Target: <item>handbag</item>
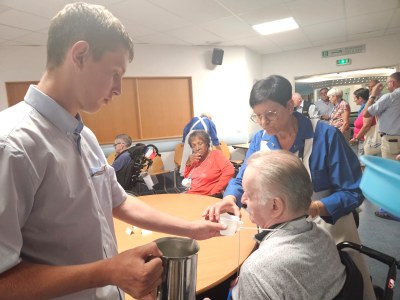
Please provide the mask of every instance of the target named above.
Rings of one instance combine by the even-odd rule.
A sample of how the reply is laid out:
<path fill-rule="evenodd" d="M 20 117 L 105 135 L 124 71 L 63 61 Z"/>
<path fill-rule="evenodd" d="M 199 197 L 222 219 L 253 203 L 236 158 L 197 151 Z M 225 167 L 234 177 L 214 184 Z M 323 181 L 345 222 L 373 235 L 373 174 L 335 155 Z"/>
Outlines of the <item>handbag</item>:
<path fill-rule="evenodd" d="M 380 133 L 379 133 L 377 124 L 371 126 L 367 133 L 364 136 L 365 140 L 364 143 L 364 151 L 365 155 L 378 155 L 381 151 L 381 138 Z"/>

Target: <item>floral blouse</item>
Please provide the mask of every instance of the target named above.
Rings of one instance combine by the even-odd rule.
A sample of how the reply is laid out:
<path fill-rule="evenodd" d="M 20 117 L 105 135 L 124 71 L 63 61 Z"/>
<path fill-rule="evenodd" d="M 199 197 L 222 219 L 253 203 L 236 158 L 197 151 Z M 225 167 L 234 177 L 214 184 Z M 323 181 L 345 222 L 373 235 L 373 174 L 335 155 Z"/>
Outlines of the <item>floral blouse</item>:
<path fill-rule="evenodd" d="M 334 108 L 330 115 L 330 119 L 329 124 L 340 129 L 342 126 L 344 122 L 342 116 L 345 111 L 348 111 L 350 114 L 350 106 L 347 102 L 342 99 Z M 347 131 L 349 128 L 346 130 Z"/>

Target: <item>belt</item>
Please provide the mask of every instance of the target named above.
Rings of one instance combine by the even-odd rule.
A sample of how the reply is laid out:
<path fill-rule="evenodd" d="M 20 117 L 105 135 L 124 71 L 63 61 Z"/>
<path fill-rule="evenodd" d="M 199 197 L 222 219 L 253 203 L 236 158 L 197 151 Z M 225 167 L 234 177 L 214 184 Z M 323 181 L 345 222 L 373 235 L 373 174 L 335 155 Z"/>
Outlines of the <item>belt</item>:
<path fill-rule="evenodd" d="M 388 136 L 400 136 L 400 135 L 398 135 L 394 134 L 396 135 L 384 133 L 380 133 L 381 138 L 382 137 L 387 135 Z"/>

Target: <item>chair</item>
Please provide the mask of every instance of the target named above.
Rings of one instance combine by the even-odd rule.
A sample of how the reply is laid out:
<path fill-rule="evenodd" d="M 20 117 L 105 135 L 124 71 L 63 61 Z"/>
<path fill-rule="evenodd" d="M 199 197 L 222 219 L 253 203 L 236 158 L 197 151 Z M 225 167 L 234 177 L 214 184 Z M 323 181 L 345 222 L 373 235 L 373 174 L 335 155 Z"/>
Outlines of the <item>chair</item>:
<path fill-rule="evenodd" d="M 154 157 L 152 165 L 151 165 L 147 171 L 148 174 L 153 177 L 157 178 L 157 182 L 155 183 L 153 187 L 154 188 L 154 193 L 159 193 L 160 191 L 156 188 L 159 178 L 162 178 L 163 184 L 163 188 L 162 192 L 168 193 L 167 192 L 166 175 L 167 174 L 172 172 L 165 169 L 161 156 L 162 155 L 156 155 L 158 156 Z"/>
<path fill-rule="evenodd" d="M 231 154 L 227 144 L 225 142 L 221 141 L 220 142 L 220 147 L 223 154 L 227 159 L 231 162 L 235 169 L 235 176 L 239 170 L 239 169 L 243 162 L 243 160 L 231 160 Z M 214 146 L 213 145 L 213 150 L 220 150 Z"/>
<path fill-rule="evenodd" d="M 114 152 L 110 153 L 107 157 L 107 161 L 109 165 L 112 165 L 113 161 L 114 162 L 116 154 L 117 153 Z"/>
<path fill-rule="evenodd" d="M 174 159 L 175 166 L 174 179 L 174 187 L 175 191 L 179 193 L 185 190 L 184 187 L 178 187 L 178 182 L 181 182 L 182 178 L 183 179 L 180 175 L 180 168 L 183 154 L 184 144 L 185 143 L 180 143 L 175 146 Z"/>
<path fill-rule="evenodd" d="M 144 182 L 143 180 L 142 173 L 150 167 L 154 158 L 159 155 L 157 147 L 151 144 L 147 145 L 139 143 L 134 146 L 127 149 L 131 158 L 132 158 L 131 162 L 120 170 L 116 172 L 117 180 L 126 191 L 134 192 L 133 190 L 136 186 L 136 185 Z"/>
<path fill-rule="evenodd" d="M 335 299 L 337 300 L 342 299 L 347 300 L 358 299 L 362 299 L 362 293 L 360 297 L 354 297 L 351 293 L 351 288 L 359 290 L 360 286 L 359 279 L 360 277 L 362 282 L 362 276 L 358 269 L 352 261 L 348 254 L 342 249 L 350 248 L 360 252 L 389 266 L 386 282 L 382 297 L 379 298 L 379 300 L 393 300 L 393 291 L 397 273 L 397 269 L 400 269 L 400 261 L 398 261 L 394 258 L 388 255 L 370 248 L 350 242 L 345 241 L 338 244 L 337 246 L 342 262 L 346 267 L 346 272 L 347 276 L 346 280 L 345 285 L 341 292 Z M 346 253 L 348 257 L 344 254 L 342 253 Z M 361 286 L 361 292 L 362 290 L 362 284 Z M 350 294 L 345 294 L 347 292 Z M 347 273 L 350 272 L 350 275 Z M 357 270 L 359 274 L 358 276 Z"/>
<path fill-rule="evenodd" d="M 176 169 L 178 169 L 178 173 L 181 164 L 183 152 L 184 144 L 182 143 L 180 143 L 176 145 L 174 155 L 174 161 Z"/>

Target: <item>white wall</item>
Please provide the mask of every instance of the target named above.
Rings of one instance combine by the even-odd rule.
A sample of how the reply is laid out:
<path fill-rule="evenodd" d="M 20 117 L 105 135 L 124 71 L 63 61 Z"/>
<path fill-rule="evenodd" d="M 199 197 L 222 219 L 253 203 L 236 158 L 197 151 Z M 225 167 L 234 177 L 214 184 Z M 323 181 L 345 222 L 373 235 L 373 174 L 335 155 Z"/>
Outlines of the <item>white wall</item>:
<path fill-rule="evenodd" d="M 318 47 L 261 56 L 242 47 L 223 47 L 225 52 L 222 65 L 216 66 L 211 64 L 212 47 L 159 46 L 135 45 L 135 59 L 128 67 L 126 76 L 191 76 L 193 87 L 194 113 L 208 112 L 212 114 L 221 140 L 230 141 L 240 143 L 245 142 L 260 128 L 248 120 L 251 112 L 248 103 L 249 94 L 254 81 L 271 74 L 279 74 L 285 76 L 294 83 L 294 78 L 300 76 L 337 72 L 386 66 L 400 66 L 400 35 L 388 37 L 376 38 L 349 43 L 333 44 L 325 47 Z M 45 68 L 45 60 L 46 52 L 44 47 L 2 47 L 0 49 L 0 110 L 7 108 L 7 101 L 4 82 L 13 81 L 39 80 Z M 345 56 L 352 58 L 352 64 L 348 66 L 336 67 L 336 57 L 330 58 L 321 58 L 321 51 L 360 44 L 366 44 L 366 53 Z"/>
<path fill-rule="evenodd" d="M 17 47 L 1 46 L 0 49 L 0 111 L 8 107 L 7 96 L 5 86 L 5 82 L 22 81 L 34 81 L 40 79 L 45 68 L 46 60 L 46 49 L 43 47 Z"/>
<path fill-rule="evenodd" d="M 192 76 L 194 111 L 195 115 L 205 112 L 211 113 L 221 140 L 230 140 L 239 143 L 246 142 L 248 137 L 248 116 L 250 112 L 248 105 L 248 96 L 254 79 L 261 76 L 261 56 L 241 47 L 224 47 L 223 65 L 215 66 L 211 64 L 212 47 L 159 46 L 141 45 L 135 45 L 135 59 L 128 67 L 126 76 Z M 4 82 L 13 81 L 39 80 L 45 68 L 46 51 L 44 47 L 0 47 L 0 110 L 7 108 L 7 100 Z"/>
<path fill-rule="evenodd" d="M 294 77 L 348 71 L 379 67 L 389 67 L 396 66 L 399 71 L 400 63 L 400 35 L 395 35 L 391 36 L 374 38 L 349 43 L 338 43 L 322 47 L 317 47 L 274 54 L 264 56 L 262 70 L 263 77 L 273 74 L 278 74 L 284 76 L 294 84 Z M 321 58 L 321 51 L 326 50 L 352 46 L 361 45 L 366 43 L 366 52 L 364 53 L 326 58 Z M 336 60 L 340 58 L 352 58 L 352 64 L 340 67 L 336 66 Z"/>

